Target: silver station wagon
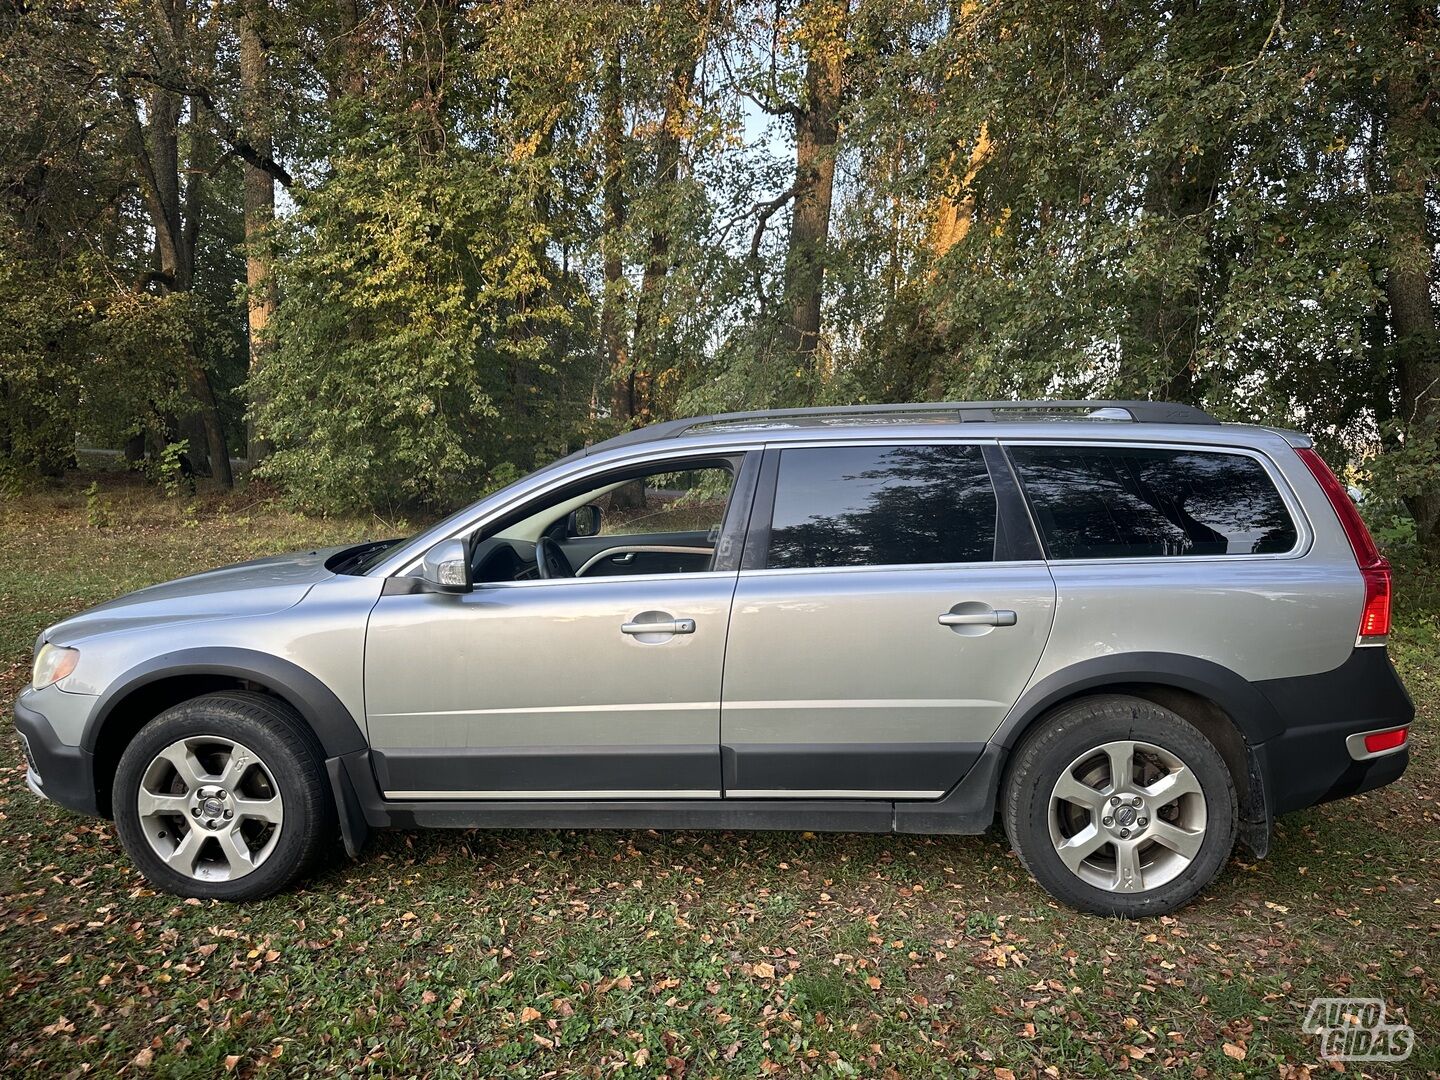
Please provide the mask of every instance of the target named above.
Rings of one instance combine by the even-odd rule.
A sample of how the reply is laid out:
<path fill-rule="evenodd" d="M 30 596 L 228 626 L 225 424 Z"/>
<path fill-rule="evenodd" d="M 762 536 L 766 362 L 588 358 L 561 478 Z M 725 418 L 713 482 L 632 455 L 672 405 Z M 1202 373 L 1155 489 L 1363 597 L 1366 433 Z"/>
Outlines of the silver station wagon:
<path fill-rule="evenodd" d="M 715 416 L 657 424 L 584 449 L 480 501 L 416 537 L 251 562 L 144 589 L 51 626 L 37 641 L 33 678 L 14 706 L 33 792 L 76 810 L 111 817 L 132 860 L 155 886 L 181 895 L 239 900 L 275 893 L 338 841 L 354 856 L 375 827 L 795 829 L 940 834 L 981 833 L 999 819 L 1024 864 L 1057 899 L 1085 911 L 1131 917 L 1172 911 L 1213 881 L 1238 840 L 1263 857 L 1276 815 L 1390 783 L 1406 769 L 1412 705 L 1386 654 L 1391 575 L 1345 491 L 1302 434 L 1221 423 L 1188 406 L 1147 402 L 996 402 L 795 410 Z"/>

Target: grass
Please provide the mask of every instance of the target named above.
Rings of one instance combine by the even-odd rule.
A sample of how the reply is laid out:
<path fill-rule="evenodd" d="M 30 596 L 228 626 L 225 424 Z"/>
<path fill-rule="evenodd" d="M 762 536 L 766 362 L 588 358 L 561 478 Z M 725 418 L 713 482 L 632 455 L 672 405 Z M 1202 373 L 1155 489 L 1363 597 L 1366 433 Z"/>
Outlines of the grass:
<path fill-rule="evenodd" d="M 1440 784 L 1432 751 L 1440 662 L 1440 575 L 1419 567 L 1401 572 L 1394 654 L 1420 710 L 1412 769 L 1391 788 L 1282 819 L 1270 860 L 1235 859 L 1202 899 L 1175 917 L 1126 924 L 1062 910 L 1028 879 L 1002 839 L 794 834 L 606 832 L 382 833 L 356 863 L 338 856 L 301 888 L 262 904 L 186 903 L 148 889 L 129 864 L 109 823 L 74 816 L 29 796 L 14 735 L 0 733 L 0 1074 L 196 1075 L 633 1076 L 894 1076 L 1319 1075 L 1318 1048 L 1299 1028 L 1314 995 L 1378 996 L 1417 1031 L 1407 1075 L 1440 1071 Z M 66 614 L 147 583 L 258 554 L 398 531 L 395 523 L 308 520 L 241 497 L 171 500 L 115 484 L 89 497 L 73 488 L 0 504 L 0 693 L 9 701 L 25 682 L 35 633 Z"/>

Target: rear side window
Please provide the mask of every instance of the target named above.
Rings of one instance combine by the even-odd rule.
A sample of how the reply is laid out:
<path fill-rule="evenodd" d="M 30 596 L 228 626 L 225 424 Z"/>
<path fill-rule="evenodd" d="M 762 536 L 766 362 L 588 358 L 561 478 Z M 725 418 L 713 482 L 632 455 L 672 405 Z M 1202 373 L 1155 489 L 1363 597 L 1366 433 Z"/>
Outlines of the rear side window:
<path fill-rule="evenodd" d="M 993 561 L 996 535 L 996 500 L 980 449 L 954 444 L 785 449 L 781 452 L 766 566 L 787 569 Z"/>
<path fill-rule="evenodd" d="M 1297 543 L 1297 530 L 1268 473 L 1254 457 L 1222 452 L 1139 448 L 1023 445 L 1008 448 L 1031 504 L 1051 559 L 1075 559 L 1288 553 Z"/>

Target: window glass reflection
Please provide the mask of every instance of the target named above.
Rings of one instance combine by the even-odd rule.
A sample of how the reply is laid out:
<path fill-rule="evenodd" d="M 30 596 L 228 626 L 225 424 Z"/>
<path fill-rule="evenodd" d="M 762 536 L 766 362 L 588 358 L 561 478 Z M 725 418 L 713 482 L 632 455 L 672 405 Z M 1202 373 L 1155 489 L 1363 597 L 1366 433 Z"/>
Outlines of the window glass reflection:
<path fill-rule="evenodd" d="M 996 501 L 979 448 L 954 445 L 786 449 L 781 453 L 767 565 L 776 568 L 975 562 L 993 561 L 996 532 Z"/>
<path fill-rule="evenodd" d="M 1284 503 L 1261 463 L 1245 455 L 1198 451 L 1104 447 L 1015 446 L 1009 450 L 1036 515 L 1051 558 L 1064 559 L 1284 553 L 1296 546 L 1297 532 Z"/>

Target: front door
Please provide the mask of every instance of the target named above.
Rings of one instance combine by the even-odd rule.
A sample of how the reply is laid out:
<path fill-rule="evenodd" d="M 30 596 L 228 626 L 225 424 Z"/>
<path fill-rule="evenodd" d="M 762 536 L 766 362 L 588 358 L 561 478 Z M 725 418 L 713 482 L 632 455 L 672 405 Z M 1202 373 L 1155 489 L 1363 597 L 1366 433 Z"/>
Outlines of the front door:
<path fill-rule="evenodd" d="M 475 538 L 473 565 L 479 580 L 468 594 L 383 595 L 371 614 L 366 644 L 365 693 L 372 757 L 383 793 L 391 799 L 626 799 L 719 797 L 719 700 L 726 634 L 739 554 L 724 567 L 730 482 L 740 469 L 738 457 L 697 467 L 687 461 L 657 464 L 653 484 L 634 476 L 596 478 L 594 492 L 571 492 Z M 599 559 L 597 544 L 559 532 L 577 505 L 607 505 L 606 529 L 591 542 L 610 536 L 617 558 Z"/>
<path fill-rule="evenodd" d="M 726 797 L 938 799 L 964 775 L 1021 692 L 1039 661 L 1053 619 L 1055 588 L 998 449 L 988 449 L 1005 497 L 997 500 L 984 447 L 938 442 L 934 444 L 792 447 L 768 452 L 732 612 L 721 722 Z"/>

